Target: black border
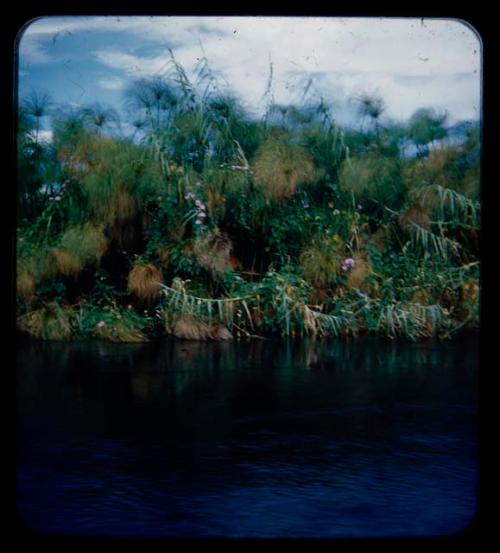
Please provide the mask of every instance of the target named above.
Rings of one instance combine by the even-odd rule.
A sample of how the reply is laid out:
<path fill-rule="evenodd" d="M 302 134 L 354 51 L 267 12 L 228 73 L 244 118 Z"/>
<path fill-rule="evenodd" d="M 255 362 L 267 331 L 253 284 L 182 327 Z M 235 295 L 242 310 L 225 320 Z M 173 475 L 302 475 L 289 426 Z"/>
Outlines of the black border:
<path fill-rule="evenodd" d="M 341 545 L 405 545 L 413 543 L 420 546 L 432 543 L 456 545 L 460 542 L 477 545 L 489 536 L 494 537 L 491 513 L 487 508 L 490 503 L 487 475 L 493 474 L 487 468 L 488 448 L 493 446 L 488 437 L 497 433 L 486 433 L 487 422 L 493 420 L 492 401 L 488 393 L 493 391 L 491 377 L 495 370 L 495 356 L 490 362 L 488 354 L 489 337 L 498 327 L 497 311 L 500 307 L 494 257 L 497 250 L 498 227 L 494 225 L 495 194 L 499 186 L 498 176 L 493 173 L 491 161 L 496 146 L 494 121 L 498 121 L 498 99 L 493 81 L 498 21 L 491 10 L 474 11 L 461 5 L 447 9 L 428 2 L 407 3 L 388 9 L 375 2 L 337 3 L 308 2 L 298 6 L 277 7 L 259 2 L 229 6 L 219 2 L 167 3 L 146 0 L 135 6 L 121 2 L 37 2 L 37 6 L 6 6 L 0 34 L 5 70 L 7 74 L 3 91 L 4 122 L 8 123 L 2 134 L 6 143 L 3 151 L 7 153 L 3 168 L 8 167 L 10 177 L 5 177 L 2 197 L 5 208 L 0 221 L 4 228 L 1 233 L 0 289 L 4 295 L 4 330 L 1 334 L 7 346 L 2 352 L 12 353 L 12 362 L 2 363 L 12 380 L 8 390 L 15 390 L 15 258 L 16 198 L 15 113 L 16 97 L 15 93 L 17 69 L 16 56 L 16 40 L 22 27 L 35 18 L 54 15 L 227 15 L 367 17 L 450 18 L 459 19 L 471 26 L 481 38 L 483 61 L 483 99 L 482 116 L 483 152 L 481 166 L 482 194 L 481 265 L 481 318 L 479 372 L 480 407 L 479 418 L 479 454 L 480 466 L 478 510 L 470 525 L 458 535 L 449 537 L 330 539 L 305 540 L 301 539 L 253 540 L 154 538 L 104 538 L 43 535 L 25 526 L 15 510 L 15 484 L 11 474 L 12 495 L 8 505 L 13 516 L 8 527 L 17 544 L 36 544 L 70 546 L 81 545 L 86 548 L 95 544 L 123 546 L 130 545 L 135 549 L 139 545 L 165 545 L 165 541 L 185 546 L 203 541 L 218 546 L 233 542 L 247 542 L 251 545 L 265 541 L 282 542 L 284 546 L 328 542 Z"/>

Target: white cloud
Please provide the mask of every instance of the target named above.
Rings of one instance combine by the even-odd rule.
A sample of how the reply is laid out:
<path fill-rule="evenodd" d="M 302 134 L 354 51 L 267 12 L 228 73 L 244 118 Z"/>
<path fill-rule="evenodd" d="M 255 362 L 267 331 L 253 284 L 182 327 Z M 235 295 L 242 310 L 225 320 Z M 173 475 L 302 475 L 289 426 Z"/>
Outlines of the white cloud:
<path fill-rule="evenodd" d="M 53 139 L 53 131 L 51 130 L 40 130 L 38 133 L 38 138 L 40 142 L 51 143 Z"/>
<path fill-rule="evenodd" d="M 98 50 L 93 52 L 96 59 L 101 63 L 109 68 L 118 69 L 122 71 L 126 74 L 133 77 L 142 77 L 155 75 L 162 71 L 166 66 L 167 60 L 165 56 L 149 57 L 142 57 L 120 51 L 108 49 L 110 50 Z"/>
<path fill-rule="evenodd" d="M 276 100 L 286 102 L 293 97 L 289 83 L 301 72 L 319 74 L 318 87 L 329 97 L 349 96 L 361 91 L 378 91 L 385 99 L 392 117 L 406 117 L 423 104 L 448 108 L 455 118 L 477 116 L 480 92 L 481 46 L 475 34 L 469 27 L 456 20 L 383 19 L 299 17 L 94 17 L 44 18 L 31 23 L 23 37 L 21 53 L 33 63 L 47 63 L 51 61 L 41 45 L 61 33 L 104 31 L 110 34 L 110 45 L 113 33 L 128 33 L 135 42 L 139 36 L 143 47 L 163 48 L 162 54 L 146 56 L 110 47 L 96 49 L 93 54 L 99 63 L 118 72 L 123 78 L 154 75 L 164 71 L 169 57 L 167 47 L 172 46 L 177 59 L 191 72 L 197 60 L 205 54 L 215 72 L 224 76 L 230 86 L 250 107 L 257 108 L 264 92 L 269 71 L 269 58 L 273 62 Z M 100 87 L 118 89 L 119 76 L 113 80 L 100 79 Z"/>
<path fill-rule="evenodd" d="M 122 90 L 125 86 L 125 81 L 118 77 L 105 77 L 98 80 L 98 85 L 102 88 L 108 90 Z"/>

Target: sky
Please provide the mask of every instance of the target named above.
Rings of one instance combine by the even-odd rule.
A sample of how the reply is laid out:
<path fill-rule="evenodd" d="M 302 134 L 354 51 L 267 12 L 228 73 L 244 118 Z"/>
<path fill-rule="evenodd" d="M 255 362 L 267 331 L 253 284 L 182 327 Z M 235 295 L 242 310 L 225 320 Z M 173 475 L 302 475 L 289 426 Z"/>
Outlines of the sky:
<path fill-rule="evenodd" d="M 161 75 L 165 71 L 170 48 L 191 77 L 200 58 L 206 57 L 223 90 L 227 88 L 237 96 L 248 111 L 257 116 L 262 115 L 263 101 L 272 61 L 274 101 L 285 104 L 299 100 L 309 79 L 313 82 L 309 95 L 324 98 L 338 123 L 346 125 L 356 124 L 356 105 L 352 98 L 364 94 L 375 94 L 382 97 L 387 107 L 385 117 L 395 120 L 405 120 L 421 107 L 431 107 L 449 112 L 448 124 L 479 119 L 481 114 L 481 42 L 474 30 L 462 21 L 450 19 L 379 18 L 166 16 L 162 17 L 72 17 L 47 17 L 31 21 L 18 35 L 19 99 L 23 99 L 33 91 L 49 94 L 54 102 L 77 107 L 97 102 L 123 111 L 125 89 L 134 79 Z"/>

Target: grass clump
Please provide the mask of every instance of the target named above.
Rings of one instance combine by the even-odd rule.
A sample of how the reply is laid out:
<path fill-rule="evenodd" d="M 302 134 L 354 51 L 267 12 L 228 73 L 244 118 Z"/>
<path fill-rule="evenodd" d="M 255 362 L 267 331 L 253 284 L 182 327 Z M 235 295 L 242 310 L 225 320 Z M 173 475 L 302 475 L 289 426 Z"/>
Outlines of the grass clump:
<path fill-rule="evenodd" d="M 50 251 L 54 258 L 57 273 L 62 276 L 76 278 L 79 274 L 82 268 L 82 265 L 79 257 L 71 251 L 55 248 Z"/>
<path fill-rule="evenodd" d="M 406 191 L 402 176 L 400 163 L 399 159 L 373 153 L 362 156 L 354 157 L 343 162 L 340 174 L 340 183 L 342 187 L 348 194 L 352 194 L 359 203 L 374 201 L 385 206 L 394 207 L 400 204 L 405 195 Z"/>
<path fill-rule="evenodd" d="M 72 310 L 68 307 L 62 307 L 55 302 L 51 302 L 38 309 L 26 312 L 18 321 L 18 328 L 36 339 L 47 340 L 68 340 L 72 334 L 72 327 L 74 315 Z"/>
<path fill-rule="evenodd" d="M 165 326 L 167 333 L 171 334 L 180 339 L 188 340 L 203 341 L 209 340 L 218 341 L 227 341 L 233 338 L 232 333 L 223 325 L 219 323 L 208 323 L 201 320 L 197 320 L 193 315 L 181 315 L 174 317 L 173 322 L 168 322 Z"/>
<path fill-rule="evenodd" d="M 315 167 L 311 157 L 305 149 L 299 145 L 282 138 L 271 137 L 264 142 L 257 152 L 254 161 L 254 181 L 268 200 L 282 200 L 288 198 L 294 194 L 299 184 L 312 183 L 319 179 L 320 173 Z"/>
<path fill-rule="evenodd" d="M 135 343 L 145 342 L 149 339 L 143 330 L 151 323 L 148 317 L 140 316 L 131 309 L 121 309 L 115 304 L 111 304 L 104 306 L 94 306 L 88 303 L 81 306 L 79 311 L 76 316 L 77 335 L 81 338 L 97 338 L 114 342 Z"/>
<path fill-rule="evenodd" d="M 62 256 L 63 260 L 68 262 L 71 266 L 71 260 L 67 257 L 71 255 L 83 265 L 92 264 L 98 265 L 107 248 L 108 243 L 104 233 L 104 226 L 99 224 L 88 222 L 83 225 L 79 225 L 71 227 L 64 233 L 61 239 L 61 247 L 66 256 Z"/>
<path fill-rule="evenodd" d="M 163 282 L 163 277 L 160 269 L 150 263 L 146 263 L 141 260 L 137 260 L 128 275 L 127 282 L 127 288 L 129 292 L 133 294 L 143 302 L 148 303 L 153 302 L 160 292 L 159 284 Z"/>
<path fill-rule="evenodd" d="M 27 304 L 30 304 L 33 300 L 35 296 L 35 292 L 36 288 L 35 280 L 31 272 L 27 266 L 22 263 L 18 263 L 16 279 L 16 291 L 17 295 L 21 300 Z"/>
<path fill-rule="evenodd" d="M 367 281 L 372 271 L 369 261 L 355 255 L 353 259 L 354 259 L 355 264 L 353 268 L 349 270 L 346 284 L 348 288 L 353 289 L 365 289 L 367 285 Z"/>
<path fill-rule="evenodd" d="M 193 244 L 193 254 L 198 264 L 214 274 L 222 274 L 226 271 L 232 269 L 231 260 L 232 243 L 228 236 L 216 229 L 196 239 Z"/>
<path fill-rule="evenodd" d="M 302 252 L 300 256 L 300 261 L 301 271 L 304 279 L 317 288 L 325 288 L 335 283 L 338 278 L 342 273 L 342 262 L 345 256 L 343 253 L 344 245 L 339 237 L 316 237 Z"/>

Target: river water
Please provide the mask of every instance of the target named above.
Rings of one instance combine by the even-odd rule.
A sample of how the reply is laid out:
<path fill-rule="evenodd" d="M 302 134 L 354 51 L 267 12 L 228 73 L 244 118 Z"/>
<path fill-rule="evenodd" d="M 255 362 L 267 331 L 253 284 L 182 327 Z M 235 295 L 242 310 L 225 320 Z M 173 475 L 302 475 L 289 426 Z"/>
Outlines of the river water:
<path fill-rule="evenodd" d="M 17 356 L 16 483 L 17 512 L 25 526 L 42 533 L 101 536 L 276 537 L 368 537 L 453 535 L 467 527 L 476 512 L 478 468 L 477 457 L 477 338 L 470 336 L 447 342 L 402 343 L 363 338 L 352 342 L 303 340 L 226 343 L 167 342 L 132 345 L 101 343 L 19 343 Z"/>

